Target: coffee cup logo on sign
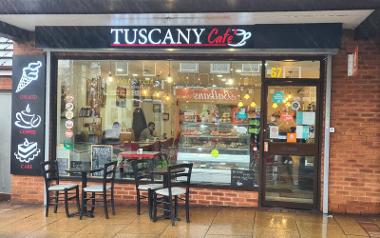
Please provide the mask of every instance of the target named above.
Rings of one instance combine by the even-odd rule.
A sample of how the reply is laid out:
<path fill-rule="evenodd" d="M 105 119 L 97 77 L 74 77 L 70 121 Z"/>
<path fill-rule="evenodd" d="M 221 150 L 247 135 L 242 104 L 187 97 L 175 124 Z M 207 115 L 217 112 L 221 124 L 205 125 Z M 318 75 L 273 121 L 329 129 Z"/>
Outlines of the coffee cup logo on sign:
<path fill-rule="evenodd" d="M 15 123 L 16 126 L 20 128 L 27 129 L 31 129 L 36 128 L 40 125 L 41 121 L 41 117 L 39 115 L 32 113 L 31 112 L 30 106 L 31 105 L 27 104 L 26 108 L 20 112 L 18 112 L 16 113 L 16 117 L 17 121 Z"/>

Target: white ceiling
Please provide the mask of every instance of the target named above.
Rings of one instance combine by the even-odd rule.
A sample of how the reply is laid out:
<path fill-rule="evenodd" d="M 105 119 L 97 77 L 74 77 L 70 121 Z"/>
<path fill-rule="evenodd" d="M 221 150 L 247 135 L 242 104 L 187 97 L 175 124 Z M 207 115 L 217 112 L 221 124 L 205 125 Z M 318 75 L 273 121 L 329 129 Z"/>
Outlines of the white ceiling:
<path fill-rule="evenodd" d="M 374 11 L 372 10 L 343 10 L 339 11 L 311 11 L 267 12 L 243 12 L 235 13 L 231 12 L 221 13 L 201 13 L 151 14 L 69 14 L 34 15 L 32 14 L 24 15 L 13 14 L 5 15 L 0 15 L 0 21 L 8 23 L 27 30 L 34 31 L 35 26 L 106 26 L 111 25 L 115 26 L 142 25 L 158 25 L 162 26 L 167 25 L 243 25 L 266 24 L 285 24 L 308 23 L 343 23 L 344 29 L 354 29 L 366 18 Z"/>

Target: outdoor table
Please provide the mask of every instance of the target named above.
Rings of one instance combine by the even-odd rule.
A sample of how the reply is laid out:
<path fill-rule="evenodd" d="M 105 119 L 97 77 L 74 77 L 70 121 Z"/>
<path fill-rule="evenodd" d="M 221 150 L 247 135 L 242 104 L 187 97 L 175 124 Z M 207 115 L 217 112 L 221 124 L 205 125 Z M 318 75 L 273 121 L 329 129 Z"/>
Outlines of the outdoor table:
<path fill-rule="evenodd" d="M 164 188 L 166 188 L 170 185 L 169 184 L 172 174 L 183 172 L 186 170 L 182 168 L 180 169 L 173 170 L 169 172 L 169 168 L 167 167 L 163 167 L 165 168 L 156 168 L 151 172 L 155 175 L 161 175 L 163 178 L 163 184 Z M 170 209 L 169 204 L 166 204 L 165 207 L 165 211 L 163 217 L 160 217 L 166 219 L 170 219 L 170 215 L 168 211 Z M 180 219 L 176 217 L 176 220 L 180 220 Z M 168 200 L 171 198 L 167 197 Z"/>
<path fill-rule="evenodd" d="M 83 213 L 84 216 L 93 217 L 93 215 L 91 212 L 87 211 L 87 202 L 86 198 L 87 193 L 82 190 L 87 186 L 87 178 L 88 174 L 89 174 L 101 171 L 104 169 L 100 168 L 97 168 L 93 169 L 92 170 L 90 166 L 80 166 L 82 167 L 73 168 L 65 170 L 67 173 L 74 174 L 81 174 L 82 192 L 85 199 L 84 200 L 84 204 L 82 204 L 82 210 L 84 214 Z"/>

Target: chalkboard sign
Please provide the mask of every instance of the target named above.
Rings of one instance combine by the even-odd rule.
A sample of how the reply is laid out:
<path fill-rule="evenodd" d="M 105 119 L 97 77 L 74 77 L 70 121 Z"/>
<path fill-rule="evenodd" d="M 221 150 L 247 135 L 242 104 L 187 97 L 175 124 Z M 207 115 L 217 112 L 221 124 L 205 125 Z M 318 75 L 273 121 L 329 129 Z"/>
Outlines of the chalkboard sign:
<path fill-rule="evenodd" d="M 62 175 L 67 175 L 69 174 L 65 171 L 68 169 L 69 169 L 69 159 L 67 158 L 57 158 L 58 166 L 58 170 L 61 176 Z"/>
<path fill-rule="evenodd" d="M 253 188 L 255 185 L 256 184 L 254 171 L 250 170 L 232 169 L 231 170 L 231 185 L 232 187 L 243 188 Z"/>
<path fill-rule="evenodd" d="M 111 162 L 112 158 L 113 151 L 113 147 L 110 145 L 92 145 L 91 148 L 91 167 L 92 169 L 99 168 L 103 168 L 106 163 Z M 102 175 L 102 171 L 98 172 L 92 174 L 95 176 L 100 176 Z"/>

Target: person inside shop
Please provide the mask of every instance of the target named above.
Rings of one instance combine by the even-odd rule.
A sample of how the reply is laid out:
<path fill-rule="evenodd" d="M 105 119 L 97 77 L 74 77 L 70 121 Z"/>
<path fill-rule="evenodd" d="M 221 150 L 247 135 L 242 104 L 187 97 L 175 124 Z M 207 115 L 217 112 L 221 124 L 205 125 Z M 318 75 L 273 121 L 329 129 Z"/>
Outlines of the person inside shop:
<path fill-rule="evenodd" d="M 148 139 L 152 140 L 155 139 L 154 134 L 155 127 L 155 123 L 151 122 L 149 122 L 147 128 L 146 128 L 142 131 L 140 135 L 139 140 L 144 140 Z"/>
<path fill-rule="evenodd" d="M 120 123 L 118 122 L 114 122 L 112 126 L 112 129 L 109 129 L 104 132 L 104 138 L 103 143 L 106 144 L 117 144 L 119 143 L 120 131 Z"/>

